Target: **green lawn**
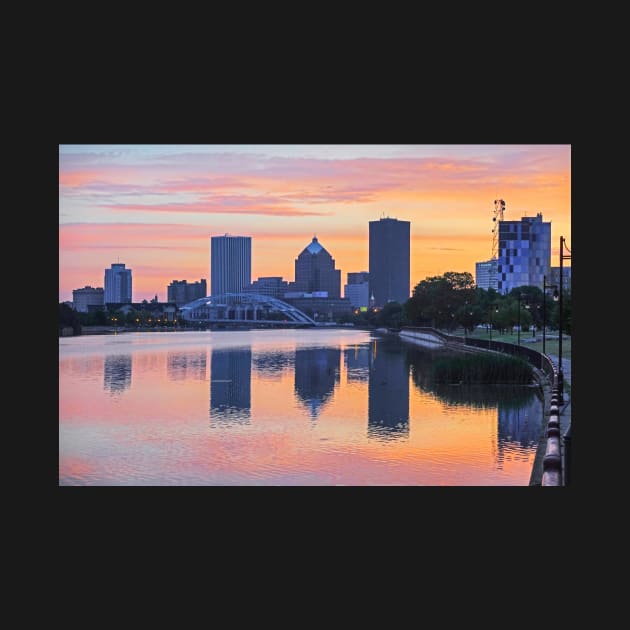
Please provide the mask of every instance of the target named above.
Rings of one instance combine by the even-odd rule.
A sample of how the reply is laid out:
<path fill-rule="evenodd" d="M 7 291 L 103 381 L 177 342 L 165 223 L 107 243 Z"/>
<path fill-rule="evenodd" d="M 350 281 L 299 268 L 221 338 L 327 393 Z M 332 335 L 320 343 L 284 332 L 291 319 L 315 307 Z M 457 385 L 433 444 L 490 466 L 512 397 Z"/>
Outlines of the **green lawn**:
<path fill-rule="evenodd" d="M 521 333 L 521 345 L 542 352 L 542 333 L 538 332 L 536 334 L 537 342 L 530 343 L 532 336 L 531 331 Z M 558 331 L 547 332 L 546 341 L 546 354 L 558 355 L 558 339 L 550 339 L 550 337 L 558 337 Z M 492 341 L 500 341 L 517 344 L 518 338 L 518 333 L 500 335 L 497 331 L 492 331 Z M 571 359 L 571 338 L 564 334 L 562 350 L 563 358 Z M 469 336 L 476 338 L 489 339 L 489 336 L 486 330 L 476 329 Z M 453 333 L 463 337 L 463 329 L 458 329 Z"/>

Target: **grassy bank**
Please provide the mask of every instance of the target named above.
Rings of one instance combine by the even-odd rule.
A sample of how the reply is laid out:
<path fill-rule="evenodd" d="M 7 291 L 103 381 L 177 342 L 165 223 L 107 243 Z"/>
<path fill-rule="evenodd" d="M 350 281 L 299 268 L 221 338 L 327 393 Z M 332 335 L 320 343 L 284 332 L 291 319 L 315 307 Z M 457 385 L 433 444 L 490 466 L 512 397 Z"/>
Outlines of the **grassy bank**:
<path fill-rule="evenodd" d="M 532 337 L 531 331 L 521 333 L 521 345 L 542 353 L 542 332 L 537 332 L 535 338 L 537 340 L 531 343 Z M 547 332 L 545 345 L 547 354 L 558 355 L 559 351 L 558 332 Z M 515 344 L 518 342 L 518 333 L 499 334 L 497 331 L 492 331 L 492 341 L 500 341 Z M 562 350 L 564 358 L 571 359 L 571 337 L 564 334 L 563 341 L 563 345 Z M 480 339 L 490 339 L 488 332 L 484 329 L 476 329 L 471 333 L 467 333 L 466 336 Z M 463 337 L 465 332 L 461 328 L 456 330 L 453 334 Z"/>
<path fill-rule="evenodd" d="M 531 364 L 517 357 L 482 354 L 467 354 L 463 356 L 449 357 L 437 360 L 430 368 L 430 378 L 437 383 L 492 384 L 527 384 L 531 383 L 533 376 Z"/>

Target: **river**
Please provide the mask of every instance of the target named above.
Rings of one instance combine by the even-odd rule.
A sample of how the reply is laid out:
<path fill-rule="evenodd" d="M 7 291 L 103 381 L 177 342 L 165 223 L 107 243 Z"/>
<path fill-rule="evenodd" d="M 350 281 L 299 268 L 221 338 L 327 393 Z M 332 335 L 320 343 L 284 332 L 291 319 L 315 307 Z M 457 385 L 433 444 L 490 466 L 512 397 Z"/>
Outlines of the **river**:
<path fill-rule="evenodd" d="M 394 338 L 380 338 L 359 330 L 280 330 L 159 332 L 59 338 L 59 485 L 465 485 L 528 485 L 541 427 L 542 403 L 533 388 L 433 386 L 426 380 L 426 367 L 445 350 L 426 350 Z"/>

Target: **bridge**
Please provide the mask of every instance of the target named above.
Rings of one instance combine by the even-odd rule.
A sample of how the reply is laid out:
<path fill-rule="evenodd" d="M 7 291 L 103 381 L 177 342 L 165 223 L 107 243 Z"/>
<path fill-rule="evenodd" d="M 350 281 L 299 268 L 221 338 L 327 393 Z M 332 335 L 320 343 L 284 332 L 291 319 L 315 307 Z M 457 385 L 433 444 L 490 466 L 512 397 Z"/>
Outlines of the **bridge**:
<path fill-rule="evenodd" d="M 301 326 L 315 326 L 316 322 L 300 310 L 281 300 L 268 296 L 252 293 L 225 293 L 198 299 L 185 305 L 180 308 L 181 316 L 185 321 L 195 323 L 218 324 L 282 325 Z"/>

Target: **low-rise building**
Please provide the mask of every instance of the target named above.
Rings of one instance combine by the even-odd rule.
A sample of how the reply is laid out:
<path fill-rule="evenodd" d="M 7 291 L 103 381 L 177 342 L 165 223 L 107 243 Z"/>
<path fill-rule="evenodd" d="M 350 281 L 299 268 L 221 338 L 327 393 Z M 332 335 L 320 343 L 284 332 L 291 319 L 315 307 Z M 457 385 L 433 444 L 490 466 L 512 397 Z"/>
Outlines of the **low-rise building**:
<path fill-rule="evenodd" d="M 73 303 L 74 309 L 78 312 L 88 313 L 97 308 L 104 308 L 104 288 L 94 288 L 90 286 L 86 286 L 83 288 L 73 290 Z"/>

